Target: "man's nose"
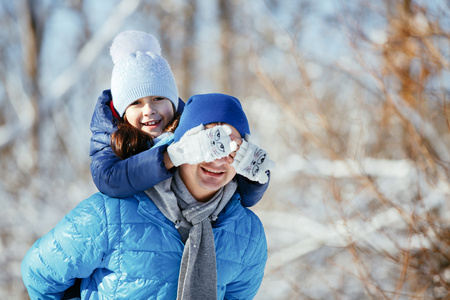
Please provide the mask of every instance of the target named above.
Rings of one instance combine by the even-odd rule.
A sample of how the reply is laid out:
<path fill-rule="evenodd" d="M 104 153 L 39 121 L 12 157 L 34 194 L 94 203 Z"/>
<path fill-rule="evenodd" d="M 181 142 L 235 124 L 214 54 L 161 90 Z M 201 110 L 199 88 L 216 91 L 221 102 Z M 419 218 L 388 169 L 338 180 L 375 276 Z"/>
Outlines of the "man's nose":
<path fill-rule="evenodd" d="M 221 165 L 228 164 L 228 162 L 227 157 L 224 157 L 214 160 L 214 163 L 218 165 Z"/>

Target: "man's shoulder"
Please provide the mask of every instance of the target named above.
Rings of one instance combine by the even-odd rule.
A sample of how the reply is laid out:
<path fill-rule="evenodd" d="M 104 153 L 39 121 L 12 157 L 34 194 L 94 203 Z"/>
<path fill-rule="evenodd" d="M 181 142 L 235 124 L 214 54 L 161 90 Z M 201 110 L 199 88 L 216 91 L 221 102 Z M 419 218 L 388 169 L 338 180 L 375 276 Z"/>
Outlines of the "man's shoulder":
<path fill-rule="evenodd" d="M 249 226 L 252 232 L 251 236 L 255 236 L 254 237 L 258 236 L 265 235 L 264 228 L 263 224 L 259 217 L 251 210 L 249 208 L 243 207 L 243 208 L 246 212 L 247 217 L 250 225 Z"/>
<path fill-rule="evenodd" d="M 251 210 L 242 206 L 239 200 L 240 196 L 234 196 L 228 205 L 228 210 L 224 219 L 221 220 L 221 223 L 216 226 L 214 235 L 217 243 L 216 246 L 220 248 L 224 243 L 229 244 L 236 245 L 236 248 L 242 249 L 242 245 L 245 245 L 245 254 L 242 259 L 247 261 L 253 257 L 264 257 L 265 249 L 267 249 L 266 237 L 263 225 L 258 216 Z"/>
<path fill-rule="evenodd" d="M 83 201 L 77 206 L 76 210 L 85 210 L 95 212 L 102 217 L 107 218 L 113 216 L 113 212 L 117 212 L 122 213 L 125 208 L 129 211 L 131 207 L 137 207 L 139 201 L 135 196 L 126 198 L 119 198 L 111 197 L 101 192 L 97 192 L 92 195 L 88 198 Z"/>
<path fill-rule="evenodd" d="M 248 229 L 249 228 L 253 231 L 257 231 L 264 232 L 263 225 L 261 221 L 257 215 L 253 211 L 248 208 L 242 206 L 241 202 L 241 198 L 240 193 L 236 192 L 230 201 L 225 209 L 225 217 L 229 223 L 235 223 L 235 227 L 244 229 L 244 228 Z"/>

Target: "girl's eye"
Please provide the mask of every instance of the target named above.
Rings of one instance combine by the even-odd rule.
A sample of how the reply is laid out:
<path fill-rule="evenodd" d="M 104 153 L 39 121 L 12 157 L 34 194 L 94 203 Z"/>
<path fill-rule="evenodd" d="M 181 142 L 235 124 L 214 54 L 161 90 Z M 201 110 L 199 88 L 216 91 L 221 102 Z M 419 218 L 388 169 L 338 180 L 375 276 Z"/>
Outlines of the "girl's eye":
<path fill-rule="evenodd" d="M 157 97 L 153 99 L 155 100 L 153 101 L 157 101 L 166 100 L 166 98 L 164 97 Z"/>
<path fill-rule="evenodd" d="M 141 102 L 138 100 L 135 101 L 129 105 L 137 105 Z"/>

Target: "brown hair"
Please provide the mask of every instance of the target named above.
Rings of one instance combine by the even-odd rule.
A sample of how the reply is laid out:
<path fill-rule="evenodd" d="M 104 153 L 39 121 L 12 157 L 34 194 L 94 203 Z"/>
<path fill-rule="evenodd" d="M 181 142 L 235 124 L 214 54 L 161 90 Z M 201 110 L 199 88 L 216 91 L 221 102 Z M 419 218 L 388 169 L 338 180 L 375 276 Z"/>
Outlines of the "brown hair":
<path fill-rule="evenodd" d="M 153 137 L 149 134 L 141 130 L 134 127 L 127 120 L 125 115 L 123 119 L 117 119 L 117 125 L 118 129 L 111 135 L 111 147 L 113 151 L 119 158 L 124 159 L 128 158 L 134 155 L 149 149 L 154 145 Z M 179 122 L 180 114 L 176 114 L 172 122 L 167 125 L 164 131 L 174 132 Z"/>

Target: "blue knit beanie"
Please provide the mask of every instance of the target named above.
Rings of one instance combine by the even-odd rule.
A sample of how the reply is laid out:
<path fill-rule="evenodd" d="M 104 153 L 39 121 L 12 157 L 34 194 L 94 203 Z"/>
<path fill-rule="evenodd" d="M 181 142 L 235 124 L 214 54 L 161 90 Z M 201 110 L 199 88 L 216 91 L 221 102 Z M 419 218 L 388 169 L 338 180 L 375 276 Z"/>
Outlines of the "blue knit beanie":
<path fill-rule="evenodd" d="M 174 133 L 174 142 L 179 141 L 182 136 L 189 130 L 201 124 L 205 125 L 212 123 L 220 122 L 230 124 L 238 130 L 242 137 L 245 137 L 245 134 L 250 134 L 249 124 L 246 116 L 238 99 L 228 95 L 216 93 L 209 94 L 195 95 L 188 100 L 181 116 L 179 124 Z"/>
<path fill-rule="evenodd" d="M 111 80 L 111 90 L 113 101 L 113 105 L 122 118 L 128 106 L 138 99 L 148 96 L 161 96 L 170 100 L 173 103 L 175 112 L 178 106 L 178 92 L 173 74 L 169 65 L 165 59 L 161 56 L 161 51 L 159 43 L 157 39 L 151 35 L 144 32 L 131 30 L 133 31 L 125 31 L 117 35 L 112 44 L 110 49 L 110 53 L 114 64 Z"/>

